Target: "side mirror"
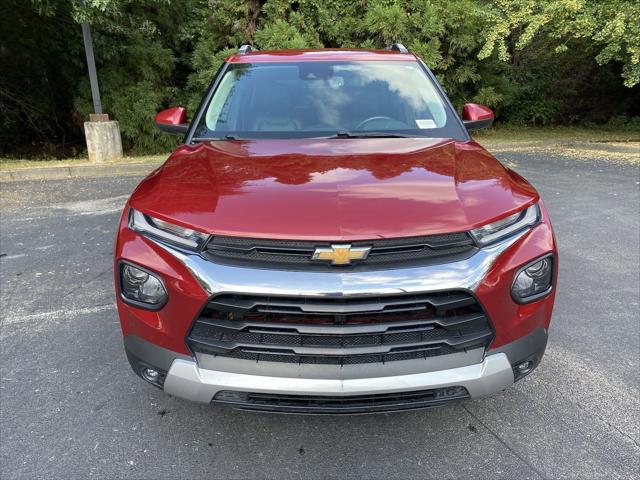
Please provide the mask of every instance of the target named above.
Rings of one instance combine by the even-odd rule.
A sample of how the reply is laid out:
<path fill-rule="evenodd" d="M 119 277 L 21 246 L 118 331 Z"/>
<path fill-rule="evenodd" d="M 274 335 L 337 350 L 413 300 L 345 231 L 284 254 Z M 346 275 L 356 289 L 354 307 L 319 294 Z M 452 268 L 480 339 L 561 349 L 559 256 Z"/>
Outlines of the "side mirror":
<path fill-rule="evenodd" d="M 462 115 L 463 124 L 464 124 L 468 131 L 482 129 L 491 126 L 494 120 L 494 114 L 490 108 L 480 104 L 469 103 L 464 105 Z"/>
<path fill-rule="evenodd" d="M 187 122 L 186 111 L 185 107 L 171 107 L 173 108 L 166 109 L 156 114 L 155 119 L 156 127 L 160 130 L 169 134 L 182 135 L 187 133 L 189 126 Z"/>

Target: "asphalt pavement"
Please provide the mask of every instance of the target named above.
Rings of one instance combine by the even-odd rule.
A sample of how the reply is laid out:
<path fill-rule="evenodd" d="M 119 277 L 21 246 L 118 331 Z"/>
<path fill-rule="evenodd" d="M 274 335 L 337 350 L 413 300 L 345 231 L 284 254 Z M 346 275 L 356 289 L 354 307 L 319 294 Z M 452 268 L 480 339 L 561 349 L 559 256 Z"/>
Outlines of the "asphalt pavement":
<path fill-rule="evenodd" d="M 197 404 L 173 398 L 139 380 L 131 371 L 123 351 L 112 282 L 112 246 L 116 224 L 124 201 L 140 179 L 140 175 L 41 181 L 17 181 L 0 184 L 0 288 L 0 477 L 8 478 L 477 478 L 636 478 L 640 469 L 640 284 L 640 176 L 638 166 L 603 158 L 502 151 L 498 156 L 528 179 L 540 190 L 554 224 L 560 247 L 560 274 L 556 304 L 546 356 L 537 371 L 511 388 L 490 398 L 465 401 L 436 409 L 380 415 L 322 417 L 251 413 Z"/>

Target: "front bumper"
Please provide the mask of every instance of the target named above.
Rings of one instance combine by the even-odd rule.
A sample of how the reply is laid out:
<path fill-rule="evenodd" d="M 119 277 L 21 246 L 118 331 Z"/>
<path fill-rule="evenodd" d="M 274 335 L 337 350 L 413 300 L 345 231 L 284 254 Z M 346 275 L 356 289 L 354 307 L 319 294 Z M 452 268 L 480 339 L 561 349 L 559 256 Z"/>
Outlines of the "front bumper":
<path fill-rule="evenodd" d="M 504 389 L 514 382 L 512 367 L 505 353 L 488 356 L 480 363 L 463 367 L 437 371 L 394 376 L 345 379 L 307 378 L 293 378 L 243 374 L 200 369 L 195 361 L 181 360 L 174 361 L 167 375 L 164 387 L 165 392 L 194 401 L 210 403 L 219 391 L 232 391 L 270 393 L 282 395 L 306 395 L 337 396 L 341 397 L 438 389 L 448 387 L 464 387 L 472 398 L 486 396 Z"/>
<path fill-rule="evenodd" d="M 505 389 L 515 382 L 514 368 L 523 361 L 533 361 L 534 367 L 540 362 L 547 344 L 547 331 L 541 328 L 528 335 L 498 349 L 490 350 L 486 356 L 481 349 L 443 357 L 370 366 L 343 366 L 332 369 L 326 366 L 288 366 L 266 362 L 236 361 L 206 355 L 195 358 L 170 351 L 135 336 L 125 337 L 125 348 L 133 369 L 138 373 L 147 365 L 165 372 L 163 389 L 166 393 L 197 402 L 209 403 L 218 401 L 217 395 L 221 392 L 244 392 L 305 397 L 339 397 L 346 400 L 367 395 L 382 395 L 394 393 L 445 389 L 449 387 L 463 387 L 471 398 L 487 396 Z M 425 405 L 404 402 L 402 408 L 391 405 L 384 409 L 364 408 L 363 411 L 396 410 Z M 274 404 L 273 408 L 263 405 L 262 410 L 288 410 Z M 235 404 L 241 408 L 257 409 L 251 405 Z M 346 407 L 347 413 L 360 413 Z M 446 398 L 432 402 L 440 405 Z M 341 413 L 335 407 L 332 413 Z M 458 399 L 454 394 L 450 399 Z"/>

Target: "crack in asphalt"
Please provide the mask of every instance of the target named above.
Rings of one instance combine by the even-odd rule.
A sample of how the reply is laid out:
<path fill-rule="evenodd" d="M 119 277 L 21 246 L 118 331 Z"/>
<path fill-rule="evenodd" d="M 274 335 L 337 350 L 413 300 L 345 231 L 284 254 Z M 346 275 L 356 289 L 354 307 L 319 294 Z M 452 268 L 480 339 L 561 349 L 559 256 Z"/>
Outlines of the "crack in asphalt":
<path fill-rule="evenodd" d="M 61 299 L 65 299 L 66 298 L 77 291 L 85 287 L 98 279 L 108 273 L 112 273 L 113 269 L 110 267 L 106 269 L 91 277 L 90 279 L 75 287 L 62 296 Z"/>
<path fill-rule="evenodd" d="M 521 455 L 514 449 L 485 423 L 481 418 L 468 409 L 466 405 L 462 404 L 462 408 L 473 418 L 481 425 L 502 445 L 517 458 L 526 465 L 541 478 L 546 479 L 548 478 L 540 471 L 530 462 L 525 458 Z"/>
<path fill-rule="evenodd" d="M 631 435 L 625 432 L 615 425 L 611 423 L 601 415 L 593 411 L 579 402 L 573 400 L 565 395 L 557 386 L 552 386 L 558 395 L 560 397 L 566 401 L 574 405 L 584 412 L 597 419 L 612 429 L 616 431 L 623 436 L 632 441 L 635 447 L 640 449 L 640 443 L 634 439 Z"/>

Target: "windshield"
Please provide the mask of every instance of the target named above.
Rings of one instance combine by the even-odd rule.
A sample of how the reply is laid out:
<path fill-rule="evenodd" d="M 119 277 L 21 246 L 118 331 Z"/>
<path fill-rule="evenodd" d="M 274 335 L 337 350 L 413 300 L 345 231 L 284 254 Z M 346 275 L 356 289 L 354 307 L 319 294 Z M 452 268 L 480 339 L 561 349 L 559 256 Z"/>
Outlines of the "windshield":
<path fill-rule="evenodd" d="M 309 62 L 239 63 L 228 66 L 202 116 L 194 134 L 194 140 L 217 138 L 293 138 L 339 136 L 416 136 L 464 139 L 464 133 L 454 114 L 445 102 L 433 82 L 417 62 L 376 62 L 372 61 L 352 62 L 335 61 L 331 62 Z"/>

